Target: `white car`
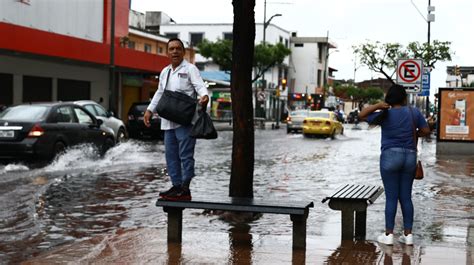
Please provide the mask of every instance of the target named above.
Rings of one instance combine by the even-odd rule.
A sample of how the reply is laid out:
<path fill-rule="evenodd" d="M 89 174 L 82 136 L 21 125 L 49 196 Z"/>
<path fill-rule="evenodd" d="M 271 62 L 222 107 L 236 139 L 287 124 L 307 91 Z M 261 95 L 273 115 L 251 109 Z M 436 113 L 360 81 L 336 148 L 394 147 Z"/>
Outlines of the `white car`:
<path fill-rule="evenodd" d="M 116 143 L 119 143 L 128 138 L 126 127 L 122 120 L 118 119 L 114 117 L 112 112 L 106 111 L 104 107 L 97 103 L 91 100 L 83 100 L 79 101 L 75 101 L 74 103 L 82 106 L 90 112 L 98 119 L 102 120 L 104 125 L 112 129 L 114 133 L 114 137 L 116 138 Z"/>

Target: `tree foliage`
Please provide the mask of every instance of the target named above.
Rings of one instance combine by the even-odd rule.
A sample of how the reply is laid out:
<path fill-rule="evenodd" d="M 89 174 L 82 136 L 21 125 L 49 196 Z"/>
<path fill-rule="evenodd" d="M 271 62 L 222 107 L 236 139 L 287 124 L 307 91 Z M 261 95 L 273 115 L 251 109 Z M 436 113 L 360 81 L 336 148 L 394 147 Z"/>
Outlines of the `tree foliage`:
<path fill-rule="evenodd" d="M 290 49 L 286 48 L 283 44 L 277 43 L 276 45 L 268 44 L 259 44 L 254 47 L 253 66 L 256 70 L 255 74 L 252 81 L 253 82 L 260 78 L 267 70 L 277 65 L 282 64 L 285 57 L 291 53 Z M 211 60 L 220 66 L 222 70 L 227 71 L 231 70 L 232 60 L 231 58 L 232 54 L 232 41 L 228 40 L 217 40 L 216 42 L 212 42 L 205 40 L 198 45 L 199 53 L 204 57 L 213 59 Z"/>
<path fill-rule="evenodd" d="M 396 72 L 397 64 L 397 59 L 410 58 L 422 59 L 425 65 L 433 68 L 438 61 L 450 61 L 451 59 L 450 42 L 443 42 L 435 40 L 431 44 L 425 43 L 421 44 L 418 42 L 410 42 L 406 48 L 398 43 L 369 42 L 354 46 L 353 47 L 354 52 L 357 56 L 361 64 L 366 66 L 371 70 L 380 73 L 393 83 L 393 77 Z"/>
<path fill-rule="evenodd" d="M 350 99 L 355 102 L 357 102 L 360 107 L 366 103 L 372 103 L 377 101 L 383 98 L 384 94 L 383 89 L 376 87 L 361 88 L 351 85 L 335 85 L 334 92 L 336 96 L 342 98 L 346 99 Z"/>

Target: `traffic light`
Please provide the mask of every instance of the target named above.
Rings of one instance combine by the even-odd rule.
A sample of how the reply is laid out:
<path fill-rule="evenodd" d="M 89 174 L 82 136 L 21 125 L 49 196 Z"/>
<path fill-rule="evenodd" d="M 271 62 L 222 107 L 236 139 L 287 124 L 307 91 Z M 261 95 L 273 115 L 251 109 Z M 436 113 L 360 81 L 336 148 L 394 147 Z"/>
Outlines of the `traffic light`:
<path fill-rule="evenodd" d="M 282 78 L 281 81 L 282 92 L 283 91 L 286 89 L 287 82 L 287 79 L 286 78 Z"/>
<path fill-rule="evenodd" d="M 455 76 L 459 76 L 460 74 L 460 68 L 457 64 L 454 68 L 454 74 Z"/>

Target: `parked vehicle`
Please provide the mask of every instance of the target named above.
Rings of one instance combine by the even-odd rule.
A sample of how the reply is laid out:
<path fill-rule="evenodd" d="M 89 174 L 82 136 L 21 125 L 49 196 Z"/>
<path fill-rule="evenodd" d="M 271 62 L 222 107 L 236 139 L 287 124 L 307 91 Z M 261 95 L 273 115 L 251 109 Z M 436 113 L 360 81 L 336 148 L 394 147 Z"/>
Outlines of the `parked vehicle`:
<path fill-rule="evenodd" d="M 146 139 L 144 138 L 153 139 L 163 139 L 163 132 L 161 129 L 161 119 L 155 111 L 152 116 L 150 123 L 151 125 L 150 127 L 146 127 L 143 120 L 143 117 L 149 102 L 137 102 L 133 103 L 128 112 L 128 117 L 127 128 L 130 138 L 141 139 Z"/>
<path fill-rule="evenodd" d="M 56 103 L 41 103 L 25 104 L 9 107 L 0 114 L 0 160 L 18 160 L 49 161 L 69 147 L 84 143 L 90 143 L 96 146 L 102 155 L 115 144 L 113 132 L 109 127 L 101 126 L 103 122 L 97 119 L 84 108 L 72 103 L 58 102 Z"/>
<path fill-rule="evenodd" d="M 104 125 L 112 129 L 114 133 L 115 140 L 118 144 L 128 138 L 128 135 L 126 127 L 122 120 L 115 118 L 112 112 L 108 111 L 101 105 L 93 101 L 89 100 L 83 100 L 79 101 L 75 101 L 74 103 L 82 106 L 95 116 L 97 119 L 102 120 Z"/>
<path fill-rule="evenodd" d="M 326 111 L 308 111 L 308 116 L 304 119 L 303 124 L 303 135 L 306 136 L 315 136 L 313 135 L 330 136 L 333 140 L 336 134 L 343 134 L 344 129 L 342 124 L 338 120 L 336 115 L 334 112 Z"/>
<path fill-rule="evenodd" d="M 289 114 L 287 118 L 287 133 L 289 133 L 293 131 L 301 131 L 303 127 L 303 122 L 306 117 L 307 117 L 309 111 L 304 109 L 300 110 L 291 111 Z"/>

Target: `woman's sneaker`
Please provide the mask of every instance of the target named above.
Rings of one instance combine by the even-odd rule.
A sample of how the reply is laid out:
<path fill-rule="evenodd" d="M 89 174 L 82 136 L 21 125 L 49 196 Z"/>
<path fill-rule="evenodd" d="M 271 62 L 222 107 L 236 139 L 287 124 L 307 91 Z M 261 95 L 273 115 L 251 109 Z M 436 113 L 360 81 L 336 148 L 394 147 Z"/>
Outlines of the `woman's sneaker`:
<path fill-rule="evenodd" d="M 413 235 L 411 234 L 406 235 L 402 234 L 399 238 L 398 240 L 401 244 L 402 243 L 406 245 L 413 245 Z"/>
<path fill-rule="evenodd" d="M 382 235 L 378 236 L 377 241 L 380 243 L 387 245 L 393 245 L 394 241 L 393 238 L 393 234 L 386 235 L 384 232 Z"/>

